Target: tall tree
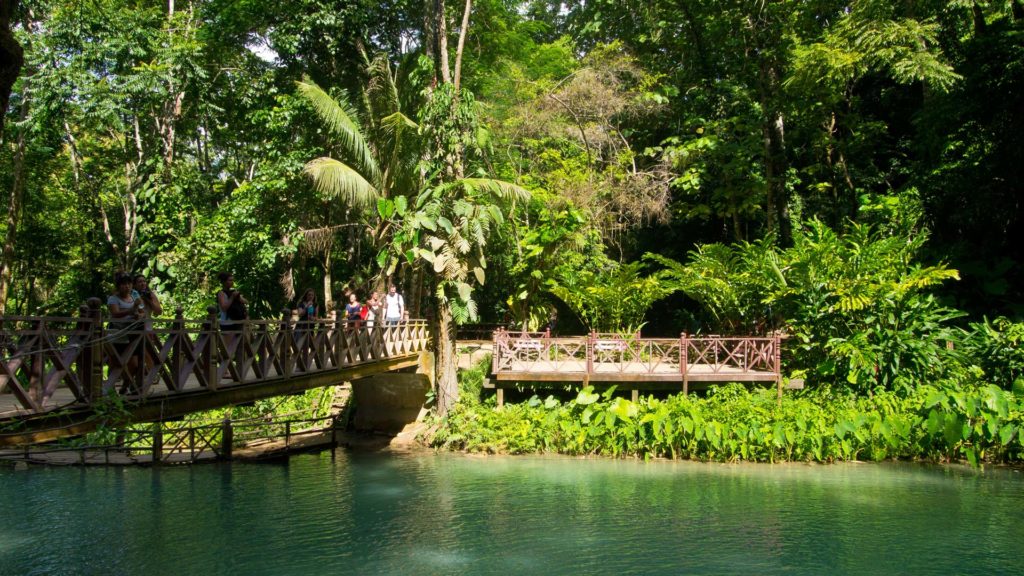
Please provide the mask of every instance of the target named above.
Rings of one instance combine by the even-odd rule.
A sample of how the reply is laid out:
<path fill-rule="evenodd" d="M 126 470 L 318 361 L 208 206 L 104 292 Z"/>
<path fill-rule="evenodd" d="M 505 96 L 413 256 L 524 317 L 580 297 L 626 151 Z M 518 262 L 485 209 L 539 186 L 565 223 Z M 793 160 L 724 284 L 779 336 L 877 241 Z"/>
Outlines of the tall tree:
<path fill-rule="evenodd" d="M 20 73 L 24 60 L 24 51 L 14 34 L 12 27 L 12 22 L 19 4 L 18 0 L 0 0 L 0 142 L 3 141 L 5 117 L 7 112 L 11 91 Z"/>

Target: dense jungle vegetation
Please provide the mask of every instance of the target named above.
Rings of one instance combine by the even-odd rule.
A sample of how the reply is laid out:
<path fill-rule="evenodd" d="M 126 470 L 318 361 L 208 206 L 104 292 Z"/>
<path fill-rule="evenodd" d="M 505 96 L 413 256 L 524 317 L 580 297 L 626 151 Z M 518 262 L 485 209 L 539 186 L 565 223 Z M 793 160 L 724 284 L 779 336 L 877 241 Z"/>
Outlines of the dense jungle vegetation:
<path fill-rule="evenodd" d="M 980 425 L 1002 454 L 1020 454 L 1018 387 L 1023 389 L 1024 239 L 1021 202 L 1024 173 L 1024 5 L 1018 0 L 805 1 L 783 0 L 574 0 L 425 0 L 260 2 L 249 0 L 8 0 L 0 4 L 0 187 L 8 201 L 0 276 L 0 314 L 62 314 L 75 310 L 85 298 L 109 294 L 115 270 L 146 273 L 168 309 L 199 317 L 214 300 L 217 271 L 232 271 L 257 316 L 275 315 L 310 286 L 329 309 L 347 286 L 364 295 L 390 281 L 400 285 L 411 312 L 437 321 L 441 413 L 458 395 L 451 357 L 455 325 L 473 322 L 509 323 L 537 329 L 557 311 L 559 332 L 642 329 L 645 334 L 787 332 L 786 374 L 806 378 L 811 400 L 788 398 L 779 411 L 828 410 L 832 416 L 804 417 L 804 427 L 830 421 L 836 440 L 821 446 L 788 439 L 793 454 L 765 439 L 751 459 L 849 457 L 850 453 L 903 454 L 901 445 L 843 444 L 863 426 L 885 426 L 920 446 L 918 453 L 984 458 L 968 430 Z M 735 392 L 705 399 L 651 400 L 632 408 L 585 396 L 545 408 L 568 413 L 630 411 L 657 438 L 663 413 L 678 423 Z M 905 428 L 942 435 L 957 427 L 935 408 L 955 406 L 961 435 L 942 446 Z M 636 453 L 695 454 L 684 435 Z M 577 452 L 580 432 L 567 431 L 554 449 Z M 844 409 L 879 415 L 869 425 L 840 414 Z M 978 424 L 982 407 L 998 414 L 998 424 Z M 605 452 L 630 452 L 627 438 Z M 755 392 L 737 403 L 763 404 Z"/>

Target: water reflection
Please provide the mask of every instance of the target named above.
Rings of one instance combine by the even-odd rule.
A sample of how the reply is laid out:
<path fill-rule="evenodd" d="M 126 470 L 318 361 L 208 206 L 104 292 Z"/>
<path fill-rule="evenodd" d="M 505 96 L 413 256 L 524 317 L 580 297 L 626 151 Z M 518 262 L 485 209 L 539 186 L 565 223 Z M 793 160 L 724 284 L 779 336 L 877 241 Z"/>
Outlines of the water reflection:
<path fill-rule="evenodd" d="M 506 574 L 510 573 L 587 574 L 854 573 L 1016 574 L 1024 543 L 1024 486 L 1018 472 L 904 465 L 741 465 L 534 458 L 486 458 L 444 454 L 399 455 L 324 453 L 266 465 L 210 465 L 148 469 L 0 469 L 0 574 L 342 574 Z"/>

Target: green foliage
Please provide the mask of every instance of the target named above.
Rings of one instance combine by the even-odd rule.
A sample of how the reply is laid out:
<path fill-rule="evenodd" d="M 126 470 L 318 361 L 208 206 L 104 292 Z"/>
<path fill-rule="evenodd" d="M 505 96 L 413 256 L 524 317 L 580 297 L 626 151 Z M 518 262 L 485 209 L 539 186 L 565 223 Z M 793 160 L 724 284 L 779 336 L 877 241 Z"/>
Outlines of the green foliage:
<path fill-rule="evenodd" d="M 530 193 L 517 185 L 485 177 L 483 170 L 471 176 L 465 175 L 467 161 L 483 155 L 486 144 L 476 123 L 475 106 L 472 95 L 464 91 L 456 98 L 453 86 L 445 84 L 432 91 L 430 99 L 420 112 L 421 139 L 432 144 L 419 166 L 429 174 L 426 183 L 407 202 L 381 203 L 378 208 L 380 215 L 389 214 L 396 229 L 392 237 L 389 254 L 381 253 L 377 258 L 389 275 L 404 258 L 408 264 L 425 263 L 434 274 L 437 300 L 444 306 L 448 306 L 457 325 L 478 318 L 477 304 L 473 297 L 474 286 L 485 284 L 487 264 L 485 249 L 489 239 L 505 221 L 505 213 L 515 205 L 529 200 Z"/>
<path fill-rule="evenodd" d="M 923 459 L 949 461 L 965 460 L 975 466 L 988 462 L 1019 462 L 1024 456 L 1024 399 L 992 385 L 953 391 L 923 385 L 907 398 L 884 392 L 869 398 L 832 394 L 828 389 L 786 396 L 779 402 L 771 389 L 748 390 L 739 384 L 716 388 L 705 398 L 677 395 L 663 400 L 644 396 L 637 403 L 615 395 L 612 388 L 599 395 L 588 386 L 566 403 L 550 397 L 543 401 L 536 397 L 498 409 L 488 405 L 459 405 L 442 423 L 432 442 L 437 446 L 470 451 L 505 453 L 549 452 L 576 455 L 590 454 L 617 457 L 648 457 L 761 462 L 800 461 L 827 462 L 851 460 Z"/>
<path fill-rule="evenodd" d="M 962 355 L 966 359 L 979 365 L 983 369 L 985 379 L 999 385 L 1005 389 L 1024 390 L 1024 323 L 1011 321 L 1003 317 L 990 321 L 986 319 L 981 322 L 971 323 L 969 328 L 959 340 Z"/>
<path fill-rule="evenodd" d="M 943 306 L 928 291 L 959 274 L 943 265 L 923 266 L 915 261 L 928 235 L 914 230 L 902 235 L 883 236 L 864 225 L 852 224 L 847 234 L 839 235 L 817 220 L 796 232 L 792 248 L 780 249 L 770 241 L 699 247 L 685 266 L 653 254 L 649 258 L 666 266 L 661 275 L 666 286 L 680 290 L 703 305 L 716 320 L 713 330 L 759 332 L 769 329 L 784 329 L 790 337 L 786 346 L 790 368 L 809 370 L 813 380 L 845 382 L 852 390 L 899 389 L 905 393 L 916 383 L 937 378 L 958 359 L 945 345 L 956 338 L 949 322 L 962 314 Z"/>
<path fill-rule="evenodd" d="M 475 406 L 480 404 L 484 381 L 491 369 L 491 355 L 486 355 L 470 368 L 466 369 L 460 369 L 458 372 L 459 400 L 460 402 L 469 406 Z"/>
<path fill-rule="evenodd" d="M 645 266 L 643 262 L 617 264 L 608 260 L 598 270 L 562 268 L 558 283 L 551 287 L 550 291 L 570 307 L 590 330 L 601 332 L 631 332 L 638 331 L 647 312 L 653 303 L 669 295 L 674 289 L 663 282 L 658 274 L 642 276 Z"/>

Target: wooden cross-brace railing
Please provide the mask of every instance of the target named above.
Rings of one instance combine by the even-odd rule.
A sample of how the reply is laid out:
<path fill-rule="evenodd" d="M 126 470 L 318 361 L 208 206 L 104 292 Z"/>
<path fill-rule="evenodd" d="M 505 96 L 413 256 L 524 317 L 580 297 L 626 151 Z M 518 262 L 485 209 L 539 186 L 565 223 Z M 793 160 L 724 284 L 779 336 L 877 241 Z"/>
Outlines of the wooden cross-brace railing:
<path fill-rule="evenodd" d="M 341 317 L 337 320 L 294 321 L 291 309 L 285 311 L 280 320 L 249 320 L 231 327 L 219 324 L 216 307 L 210 307 L 204 320 L 185 319 L 180 308 L 173 319 L 155 319 L 127 324 L 104 321 L 99 299 L 92 299 L 80 308 L 78 317 L 0 317 L 0 395 L 12 393 L 20 414 L 39 414 L 70 406 L 87 406 L 115 394 L 132 401 L 267 382 L 272 380 L 297 378 L 420 353 L 428 348 L 429 334 L 425 320 L 408 320 L 396 324 L 348 323 Z M 59 403 L 53 399 L 60 388 L 70 391 Z"/>
<path fill-rule="evenodd" d="M 594 333 L 578 337 L 552 337 L 549 332 L 511 332 L 499 329 L 493 335 L 492 373 L 498 380 L 563 380 L 633 382 L 654 381 L 682 383 L 683 391 L 688 391 L 689 382 L 775 381 L 781 396 L 781 348 L 782 334 L 777 332 L 765 337 L 725 337 L 719 336 L 693 337 L 685 333 L 674 339 L 642 338 L 638 334 Z"/>

